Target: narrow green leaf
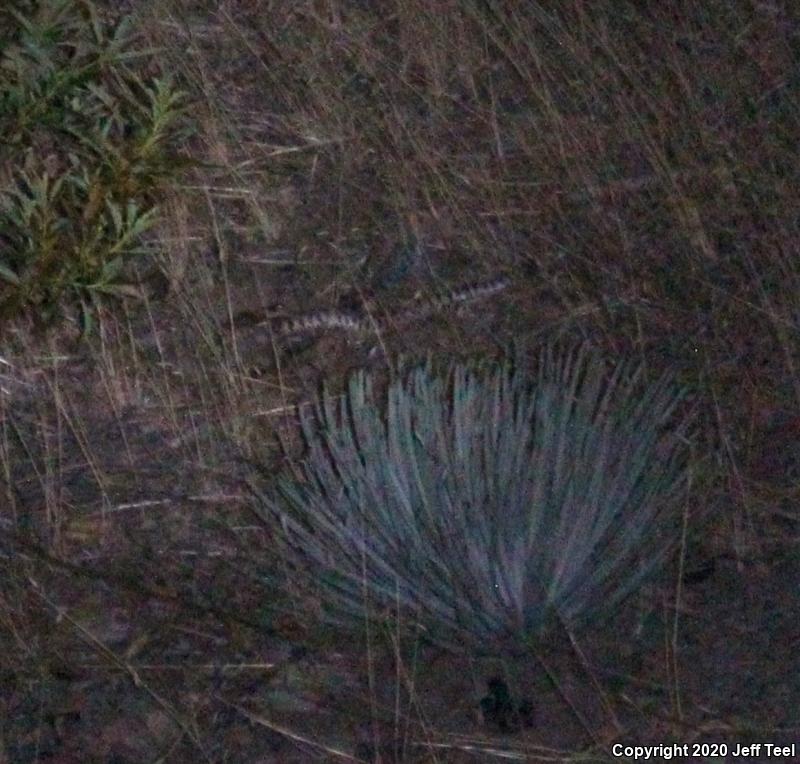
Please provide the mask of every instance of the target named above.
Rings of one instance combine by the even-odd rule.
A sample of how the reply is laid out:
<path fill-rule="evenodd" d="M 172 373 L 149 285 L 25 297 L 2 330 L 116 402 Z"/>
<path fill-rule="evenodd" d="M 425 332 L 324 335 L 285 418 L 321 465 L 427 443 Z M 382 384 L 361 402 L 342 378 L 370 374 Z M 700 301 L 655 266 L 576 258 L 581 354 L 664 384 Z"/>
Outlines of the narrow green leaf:
<path fill-rule="evenodd" d="M 20 286 L 20 280 L 16 273 L 0 261 L 0 278 L 2 278 L 6 281 L 16 286 Z"/>

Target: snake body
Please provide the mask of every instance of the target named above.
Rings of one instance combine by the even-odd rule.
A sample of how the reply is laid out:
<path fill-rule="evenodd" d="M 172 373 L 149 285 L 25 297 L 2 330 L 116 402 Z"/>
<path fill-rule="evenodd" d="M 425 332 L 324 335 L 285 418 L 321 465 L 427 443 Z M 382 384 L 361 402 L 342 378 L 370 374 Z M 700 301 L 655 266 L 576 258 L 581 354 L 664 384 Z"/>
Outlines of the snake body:
<path fill-rule="evenodd" d="M 432 299 L 420 300 L 401 311 L 381 317 L 367 307 L 363 311 L 321 310 L 278 321 L 262 322 L 269 325 L 274 336 L 285 337 L 314 333 L 327 330 L 333 330 L 355 335 L 365 335 L 379 333 L 386 329 L 400 327 L 458 305 L 479 300 L 496 294 L 508 288 L 511 282 L 507 277 L 501 277 L 486 281 L 468 284 Z"/>

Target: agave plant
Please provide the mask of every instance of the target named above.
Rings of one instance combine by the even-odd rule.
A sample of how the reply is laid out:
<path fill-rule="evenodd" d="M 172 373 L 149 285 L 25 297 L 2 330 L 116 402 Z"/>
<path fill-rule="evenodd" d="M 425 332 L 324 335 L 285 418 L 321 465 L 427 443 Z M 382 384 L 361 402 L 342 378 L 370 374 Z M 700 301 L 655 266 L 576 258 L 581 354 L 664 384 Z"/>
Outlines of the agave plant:
<path fill-rule="evenodd" d="M 443 377 L 435 374 L 430 363 L 390 383 L 384 397 L 376 395 L 376 382 L 364 371 L 351 378 L 348 394 L 338 399 L 324 396 L 314 410 L 300 416 L 308 452 L 296 476 L 284 475 L 268 490 L 259 492 L 260 511 L 277 525 L 279 539 L 294 576 L 317 591 L 329 619 L 350 624 L 383 614 L 404 614 L 403 621 L 424 626 L 433 640 L 445 645 L 529 644 L 556 622 L 573 630 L 599 615 L 607 615 L 661 563 L 676 541 L 676 507 L 686 487 L 686 417 L 675 421 L 681 395 L 667 375 L 645 384 L 642 371 L 622 362 L 610 369 L 586 346 L 570 352 L 551 348 L 543 350 L 533 379 L 512 358 L 488 373 L 455 363 Z"/>

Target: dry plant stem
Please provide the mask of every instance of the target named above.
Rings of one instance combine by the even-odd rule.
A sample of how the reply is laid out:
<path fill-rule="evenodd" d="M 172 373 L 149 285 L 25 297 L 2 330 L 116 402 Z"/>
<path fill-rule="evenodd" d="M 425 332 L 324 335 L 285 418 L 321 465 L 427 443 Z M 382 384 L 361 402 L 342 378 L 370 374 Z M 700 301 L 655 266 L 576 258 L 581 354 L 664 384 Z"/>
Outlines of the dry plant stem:
<path fill-rule="evenodd" d="M 395 727 L 397 732 L 396 738 L 401 740 L 400 717 L 400 688 L 405 685 L 410 705 L 416 714 L 417 720 L 427 745 L 433 740 L 433 727 L 426 717 L 417 692 L 416 679 L 418 670 L 419 654 L 419 640 L 415 640 L 411 670 L 407 668 L 400 649 L 403 632 L 401 626 L 399 606 L 396 612 L 396 618 L 397 630 L 390 636 L 395 653 L 397 690 L 396 697 L 396 718 Z M 404 749 L 409 727 L 408 720 L 403 731 Z"/>
<path fill-rule="evenodd" d="M 137 664 L 135 668 L 137 672 L 181 672 L 189 669 L 199 672 L 218 673 L 228 673 L 233 674 L 242 672 L 251 671 L 261 674 L 265 672 L 275 670 L 279 664 L 273 663 L 211 663 L 197 664 L 181 662 L 179 665 L 158 663 L 159 664 Z M 95 664 L 85 663 L 81 667 L 96 669 L 106 669 L 107 665 L 99 663 Z M 203 636 L 201 632 L 187 629 L 182 631 Z M 122 669 L 128 671 L 127 666 Z"/>
<path fill-rule="evenodd" d="M 683 589 L 683 580 L 685 564 L 689 514 L 688 496 L 691 495 L 693 471 L 690 466 L 688 473 L 687 497 L 682 518 L 682 530 L 679 551 L 678 568 L 675 595 L 674 611 L 671 638 L 671 643 L 668 647 L 668 663 L 667 668 L 670 679 L 671 701 L 673 712 L 680 721 L 684 718 L 680 693 L 678 663 L 678 630 Z"/>
<path fill-rule="evenodd" d="M 607 741 L 600 735 L 595 727 L 578 707 L 567 690 L 559 680 L 556 672 L 545 658 L 543 652 L 537 648 L 536 644 L 531 640 L 527 645 L 533 657 L 542 668 L 555 689 L 566 703 L 576 719 L 585 730 L 596 745 L 610 754 Z M 623 729 L 604 690 L 602 689 L 570 629 L 562 623 L 563 631 L 568 637 L 572 651 L 577 658 L 582 670 L 586 674 L 597 691 L 604 707 L 608 718 L 615 731 L 620 733 Z"/>
<path fill-rule="evenodd" d="M 54 374 L 55 382 L 47 381 L 53 398 L 58 415 L 59 427 L 62 420 L 66 423 L 73 436 L 91 471 L 102 497 L 102 508 L 104 513 L 111 505 L 110 497 L 106 488 L 106 482 L 102 472 L 93 455 L 90 435 L 75 416 L 71 414 L 70 409 L 74 409 L 61 393 L 58 381 L 58 371 L 57 362 L 54 360 Z"/>
<path fill-rule="evenodd" d="M 752 527 L 752 515 L 743 480 L 738 467 L 733 446 L 730 439 L 720 404 L 718 395 L 713 385 L 709 385 L 710 393 L 712 398 L 719 436 L 725 450 L 733 479 L 736 483 L 739 496 L 744 499 L 743 516 L 737 511 L 731 512 L 732 534 L 732 539 L 737 562 L 737 567 L 740 574 L 744 574 L 744 560 L 747 555 L 748 545 L 747 541 L 744 537 L 744 528 Z M 751 544 L 756 535 L 751 534 Z M 706 367 L 710 366 L 710 361 L 706 360 Z"/>
<path fill-rule="evenodd" d="M 363 589 L 365 624 L 366 651 L 370 707 L 370 713 L 374 745 L 376 750 L 380 750 L 381 743 L 377 712 L 377 704 L 375 692 L 375 680 L 374 661 L 372 647 L 372 638 L 370 618 L 369 591 L 367 584 L 366 558 L 362 555 Z"/>
<path fill-rule="evenodd" d="M 186 613 L 213 617 L 226 626 L 235 624 L 272 637 L 275 631 L 234 611 L 224 610 L 215 606 L 187 600 L 165 586 L 147 586 L 132 575 L 106 571 L 101 572 L 86 565 L 75 564 L 56 556 L 48 549 L 25 535 L 10 530 L 6 535 L 6 542 L 13 544 L 14 552 L 30 557 L 58 570 L 80 578 L 115 586 L 126 592 L 173 605 Z"/>
<path fill-rule="evenodd" d="M 581 665 L 597 691 L 608 713 L 614 728 L 618 731 L 622 731 L 623 728 L 615 712 L 612 704 L 607 694 L 600 684 L 587 659 L 580 647 L 572 631 L 565 626 L 565 630 L 569 637 L 571 645 Z"/>
<path fill-rule="evenodd" d="M 367 310 L 366 316 L 371 325 L 380 346 L 382 352 L 383 358 L 389 361 L 390 356 L 386 346 L 380 324 L 369 310 Z M 363 303 L 366 306 L 368 303 L 360 287 L 358 291 Z"/>
<path fill-rule="evenodd" d="M 400 605 L 398 596 L 397 603 L 397 608 L 395 614 L 395 620 L 397 627 L 395 633 L 391 636 L 394 643 L 395 651 L 395 681 L 394 716 L 394 739 L 398 742 L 401 738 L 401 731 L 400 727 L 401 719 L 401 696 L 402 676 L 401 672 L 402 666 L 401 656 L 399 647 L 401 635 L 400 626 Z"/>
<path fill-rule="evenodd" d="M 119 401 L 124 399 L 125 394 L 121 388 L 122 372 L 113 368 L 113 361 L 108 363 L 98 364 L 103 371 L 100 375 L 100 383 L 103 387 L 119 432 L 127 458 L 128 465 L 132 468 L 134 467 L 134 459 L 124 423 Z"/>
<path fill-rule="evenodd" d="M 11 520 L 16 527 L 19 520 L 17 503 L 13 487 L 11 468 L 11 451 L 9 439 L 9 431 L 8 420 L 4 412 L 0 407 L 0 418 L 2 430 L 2 434 L 0 442 L 0 464 L 2 467 L 2 480 L 5 485 L 4 493 L 8 508 L 10 509 Z"/>
<path fill-rule="evenodd" d="M 212 760 L 205 750 L 197 732 L 168 701 L 163 698 L 143 681 L 134 666 L 122 660 L 100 640 L 82 625 L 70 616 L 66 609 L 51 600 L 42 589 L 41 585 L 35 580 L 30 578 L 31 589 L 35 595 L 50 607 L 55 613 L 58 620 L 65 620 L 73 626 L 78 633 L 112 663 L 127 673 L 136 687 L 144 690 L 174 721 L 191 741 L 202 756 L 204 760 L 211 764 Z"/>
<path fill-rule="evenodd" d="M 238 368 L 243 368 L 237 341 L 233 313 L 233 304 L 228 269 L 229 256 L 227 250 L 227 246 L 220 230 L 218 216 L 209 190 L 206 188 L 204 193 L 213 229 L 215 243 L 217 248 L 220 268 L 225 294 L 225 302 L 227 313 L 228 324 L 235 361 Z"/>
<path fill-rule="evenodd" d="M 236 710 L 249 720 L 254 723 L 267 728 L 289 739 L 312 747 L 332 755 L 339 759 L 364 764 L 363 760 L 352 756 L 341 750 L 328 746 L 296 733 L 286 727 L 276 724 L 262 716 L 258 715 L 235 703 L 231 703 L 219 695 L 213 697 L 220 702 Z"/>

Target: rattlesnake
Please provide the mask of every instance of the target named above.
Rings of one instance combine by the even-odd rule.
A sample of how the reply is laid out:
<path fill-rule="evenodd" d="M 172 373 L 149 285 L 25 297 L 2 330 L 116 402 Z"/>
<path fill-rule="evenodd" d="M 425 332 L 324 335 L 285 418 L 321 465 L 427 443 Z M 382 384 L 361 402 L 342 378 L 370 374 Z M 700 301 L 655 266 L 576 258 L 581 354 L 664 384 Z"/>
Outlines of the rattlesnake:
<path fill-rule="evenodd" d="M 316 311 L 285 319 L 269 319 L 258 324 L 262 327 L 269 327 L 274 337 L 287 337 L 314 333 L 326 330 L 335 330 L 351 335 L 367 335 L 381 332 L 390 327 L 399 328 L 453 306 L 482 299 L 494 295 L 510 286 L 511 282 L 507 277 L 499 277 L 491 280 L 463 285 L 436 298 L 421 300 L 400 311 L 381 317 L 367 305 L 362 311 L 324 310 Z"/>

